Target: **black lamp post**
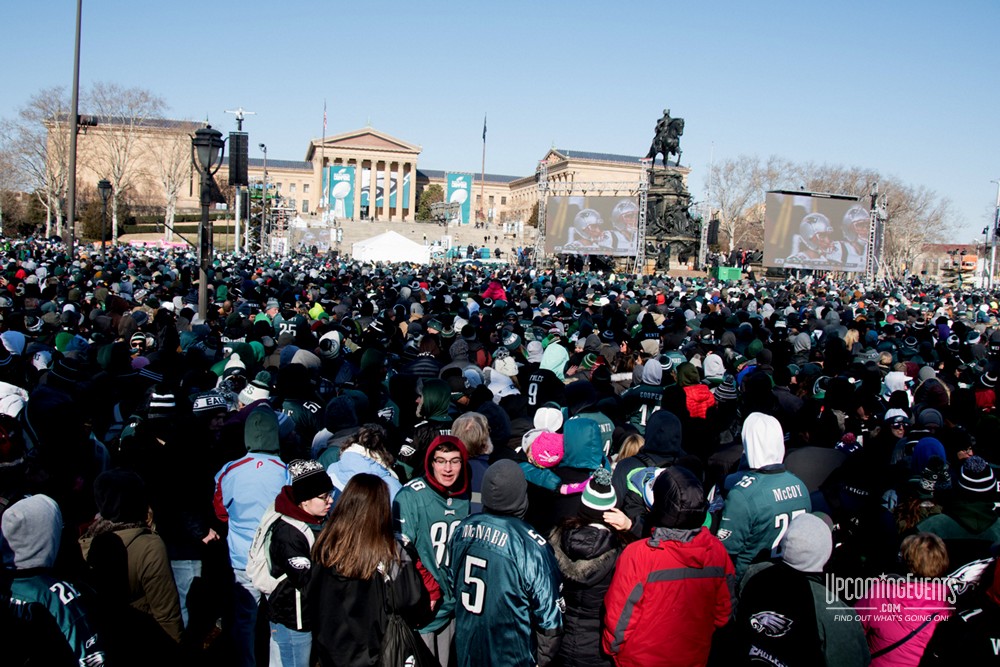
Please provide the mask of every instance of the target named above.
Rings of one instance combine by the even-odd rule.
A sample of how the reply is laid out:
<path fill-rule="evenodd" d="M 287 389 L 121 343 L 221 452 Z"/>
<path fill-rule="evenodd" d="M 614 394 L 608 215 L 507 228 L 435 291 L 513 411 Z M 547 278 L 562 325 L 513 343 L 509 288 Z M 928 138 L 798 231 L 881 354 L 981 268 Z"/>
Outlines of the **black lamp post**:
<path fill-rule="evenodd" d="M 221 132 L 214 129 L 209 125 L 196 131 L 192 141 L 192 149 L 195 165 L 199 171 L 201 183 L 200 203 L 202 208 L 199 229 L 199 271 L 198 312 L 200 320 L 204 322 L 207 318 L 207 272 L 212 252 L 212 237 L 209 222 L 209 206 L 218 199 L 213 190 L 217 190 L 213 177 L 221 165 L 224 145 Z"/>
<path fill-rule="evenodd" d="M 103 179 L 98 182 L 97 186 L 102 202 L 101 254 L 102 262 L 106 262 L 106 228 L 107 208 L 108 200 L 111 194 L 112 188 L 111 184 L 107 179 Z"/>

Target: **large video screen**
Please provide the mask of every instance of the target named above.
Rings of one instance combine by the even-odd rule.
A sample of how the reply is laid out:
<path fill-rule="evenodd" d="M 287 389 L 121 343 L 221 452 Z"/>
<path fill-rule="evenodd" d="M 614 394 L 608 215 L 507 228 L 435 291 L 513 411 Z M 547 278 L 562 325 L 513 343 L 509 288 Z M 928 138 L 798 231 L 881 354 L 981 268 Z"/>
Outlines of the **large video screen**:
<path fill-rule="evenodd" d="M 633 197 L 581 196 L 551 196 L 546 201 L 546 229 L 545 250 L 546 254 L 581 254 L 633 256 L 637 253 L 637 245 L 639 210 L 637 199 Z"/>
<path fill-rule="evenodd" d="M 767 267 L 863 272 L 866 265 L 870 225 L 870 213 L 856 198 L 798 193 L 768 192 L 766 198 L 763 265 Z"/>

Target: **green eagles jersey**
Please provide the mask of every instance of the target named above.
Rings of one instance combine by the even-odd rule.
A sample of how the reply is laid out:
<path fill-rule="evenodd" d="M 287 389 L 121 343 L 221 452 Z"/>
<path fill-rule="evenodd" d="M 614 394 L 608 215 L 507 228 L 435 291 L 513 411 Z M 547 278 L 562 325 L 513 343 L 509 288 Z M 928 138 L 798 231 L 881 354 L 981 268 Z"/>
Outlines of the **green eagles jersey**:
<path fill-rule="evenodd" d="M 104 647 L 96 629 L 92 626 L 87 614 L 87 607 L 80 591 L 70 583 L 45 574 L 40 574 L 29 577 L 15 577 L 11 583 L 10 595 L 12 612 L 26 621 L 39 614 L 49 614 L 66 640 L 72 653 L 80 665 L 99 667 L 105 664 Z"/>
<path fill-rule="evenodd" d="M 581 412 L 571 419 L 584 418 L 588 418 L 598 423 L 600 430 L 604 454 L 609 457 L 615 425 L 613 421 L 599 411 L 590 411 L 586 412 Z"/>
<path fill-rule="evenodd" d="M 462 498 L 446 498 L 429 486 L 424 478 L 417 478 L 404 486 L 396 496 L 393 507 L 398 531 L 405 540 L 413 545 L 423 565 L 441 585 L 442 602 L 433 621 L 420 630 L 424 632 L 434 632 L 447 624 L 454 611 L 454 600 L 451 590 L 444 585 L 444 570 L 449 564 L 448 542 L 456 527 L 470 514 L 470 500 Z"/>
<path fill-rule="evenodd" d="M 663 394 L 665 387 L 644 384 L 640 384 L 625 391 L 622 395 L 623 406 L 628 422 L 635 426 L 641 434 L 645 435 L 645 427 L 649 418 L 653 413 L 661 408 Z"/>
<path fill-rule="evenodd" d="M 761 559 L 762 553 L 772 559 L 780 557 L 780 543 L 792 519 L 811 510 L 811 500 L 805 484 L 781 465 L 777 465 L 749 471 L 730 491 L 726 499 L 721 521 L 717 536 L 733 558 L 738 581 L 742 577 L 751 563 Z"/>
<path fill-rule="evenodd" d="M 549 636 L 561 633 L 562 617 L 560 591 L 560 575 L 551 546 L 525 522 L 515 517 L 476 513 L 461 523 L 453 535 L 450 546 L 451 562 L 448 569 L 449 583 L 455 600 L 456 636 L 464 639 L 456 646 L 459 665 L 534 665 L 536 660 L 534 631 Z"/>

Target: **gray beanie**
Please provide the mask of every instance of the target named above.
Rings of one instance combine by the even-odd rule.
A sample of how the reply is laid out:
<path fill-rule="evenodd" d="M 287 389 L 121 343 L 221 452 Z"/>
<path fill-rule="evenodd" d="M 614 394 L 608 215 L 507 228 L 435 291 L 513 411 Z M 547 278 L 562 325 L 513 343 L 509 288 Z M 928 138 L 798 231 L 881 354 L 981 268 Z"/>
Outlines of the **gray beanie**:
<path fill-rule="evenodd" d="M 809 513 L 798 516 L 792 520 L 782 541 L 782 560 L 791 567 L 799 571 L 809 573 L 820 573 L 832 554 L 832 533 L 826 522 L 818 516 Z"/>
<path fill-rule="evenodd" d="M 503 515 L 509 515 L 522 518 L 528 508 L 527 484 L 524 472 L 518 464 L 508 459 L 501 459 L 488 468 L 483 478 L 482 485 L 482 503 L 485 510 L 492 514 Z"/>
<path fill-rule="evenodd" d="M 280 451 L 278 418 L 275 412 L 268 406 L 262 404 L 251 411 L 246 420 L 244 432 L 245 445 L 248 452 L 278 453 Z"/>

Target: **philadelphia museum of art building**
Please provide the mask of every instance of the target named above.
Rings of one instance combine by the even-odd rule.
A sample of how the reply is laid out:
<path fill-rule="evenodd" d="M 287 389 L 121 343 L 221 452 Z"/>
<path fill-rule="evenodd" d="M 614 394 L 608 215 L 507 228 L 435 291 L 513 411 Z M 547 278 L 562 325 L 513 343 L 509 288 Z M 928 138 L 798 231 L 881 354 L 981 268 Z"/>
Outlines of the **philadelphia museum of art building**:
<path fill-rule="evenodd" d="M 369 127 L 309 141 L 304 160 L 267 159 L 267 181 L 286 206 L 305 218 L 322 215 L 342 220 L 375 218 L 388 221 L 414 221 L 421 192 L 431 185 L 439 185 L 445 191 L 445 201 L 455 203 L 464 223 L 482 219 L 498 223 L 528 220 L 538 199 L 537 162 L 528 164 L 525 177 L 456 171 L 424 169 L 418 164 L 422 147 Z M 639 157 L 558 149 L 552 148 L 540 159 L 546 163 L 547 177 L 551 183 L 596 182 L 638 182 L 644 177 Z M 133 181 L 133 197 L 152 207 L 166 200 L 155 174 L 162 151 L 158 148 L 166 139 L 181 140 L 202 125 L 184 121 L 149 119 L 142 124 L 135 163 L 140 174 Z M 79 136 L 79 188 L 94 184 L 103 177 L 93 166 L 101 161 L 86 158 L 87 153 L 101 150 L 100 133 L 113 131 L 113 124 L 96 126 Z M 177 210 L 196 210 L 198 206 L 197 174 L 192 167 L 188 186 L 181 189 Z M 253 157 L 247 162 L 250 185 L 263 183 L 265 160 Z M 221 185 L 228 181 L 225 163 L 216 177 Z"/>

